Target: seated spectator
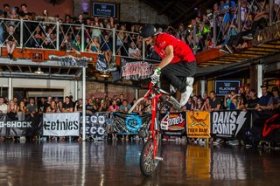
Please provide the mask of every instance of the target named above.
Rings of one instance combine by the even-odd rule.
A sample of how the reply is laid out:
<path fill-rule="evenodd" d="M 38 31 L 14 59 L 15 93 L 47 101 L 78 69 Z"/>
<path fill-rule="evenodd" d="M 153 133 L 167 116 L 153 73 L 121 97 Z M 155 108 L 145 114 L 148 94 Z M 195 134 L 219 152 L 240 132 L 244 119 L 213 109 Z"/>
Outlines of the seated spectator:
<path fill-rule="evenodd" d="M 94 37 L 92 41 L 89 46 L 88 51 L 91 52 L 97 53 L 101 53 L 100 45 L 99 38 L 98 37 Z"/>
<path fill-rule="evenodd" d="M 194 106 L 193 110 L 202 110 L 204 102 L 203 104 L 203 102 L 202 98 L 198 98 L 196 104 Z"/>
<path fill-rule="evenodd" d="M 135 43 L 135 42 L 132 41 L 130 44 L 128 51 L 128 56 L 132 58 L 140 59 L 141 57 L 141 52 L 139 48 L 138 49 Z"/>
<path fill-rule="evenodd" d="M 65 51 L 68 52 L 72 50 L 72 44 L 70 38 L 70 36 L 69 35 L 65 35 L 62 42 L 61 41 L 60 49 Z"/>
<path fill-rule="evenodd" d="M 78 33 L 75 37 L 74 41 L 73 39 L 71 43 L 72 49 L 73 50 L 78 53 L 80 53 L 81 49 L 81 38 L 79 34 Z"/>
<path fill-rule="evenodd" d="M 7 29 L 7 33 L 6 31 L 4 38 L 6 39 L 6 44 L 8 55 L 8 56 L 10 59 L 14 59 L 13 54 L 16 47 L 19 41 L 19 36 L 15 29 L 15 26 L 11 24 L 10 24 Z"/>

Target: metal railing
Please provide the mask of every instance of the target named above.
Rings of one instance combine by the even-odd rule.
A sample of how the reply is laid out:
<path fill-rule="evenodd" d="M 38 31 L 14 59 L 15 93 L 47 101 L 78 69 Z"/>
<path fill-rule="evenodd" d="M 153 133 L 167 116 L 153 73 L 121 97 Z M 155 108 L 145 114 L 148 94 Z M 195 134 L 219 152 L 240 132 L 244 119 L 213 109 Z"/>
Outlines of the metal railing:
<path fill-rule="evenodd" d="M 120 56 L 123 58 L 130 59 L 135 61 L 144 60 L 146 59 L 146 47 L 139 36 L 139 34 L 134 32 L 130 32 L 123 30 L 109 29 L 81 24 L 70 24 L 58 22 L 52 22 L 24 20 L 0 18 L 0 46 L 5 46 L 7 41 L 14 41 L 17 48 L 26 48 L 47 49 L 61 51 L 68 51 L 73 50 L 79 52 L 86 52 L 100 54 L 104 54 L 107 60 L 111 61 L 115 59 L 115 56 Z"/>

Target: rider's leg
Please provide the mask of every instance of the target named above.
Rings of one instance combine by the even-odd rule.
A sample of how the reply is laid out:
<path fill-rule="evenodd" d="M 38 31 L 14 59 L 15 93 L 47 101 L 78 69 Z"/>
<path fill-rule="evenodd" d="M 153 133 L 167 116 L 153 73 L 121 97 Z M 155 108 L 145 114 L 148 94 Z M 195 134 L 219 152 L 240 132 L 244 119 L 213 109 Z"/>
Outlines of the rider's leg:
<path fill-rule="evenodd" d="M 187 91 L 182 92 L 181 95 L 180 104 L 181 106 L 185 106 L 185 105 L 190 97 L 191 93 L 192 95 L 193 88 L 194 78 L 192 77 L 187 77 L 186 80 L 186 85 L 187 83 L 186 90 Z"/>

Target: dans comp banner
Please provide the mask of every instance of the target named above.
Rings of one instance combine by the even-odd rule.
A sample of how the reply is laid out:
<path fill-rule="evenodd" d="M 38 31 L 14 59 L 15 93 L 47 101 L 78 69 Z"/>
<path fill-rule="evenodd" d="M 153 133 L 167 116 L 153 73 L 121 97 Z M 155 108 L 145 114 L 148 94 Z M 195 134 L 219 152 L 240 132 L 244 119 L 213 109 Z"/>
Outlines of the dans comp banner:
<path fill-rule="evenodd" d="M 128 114 L 126 113 L 115 112 L 114 114 L 113 112 L 113 123 L 112 128 L 113 126 L 113 131 L 119 134 L 138 134 L 139 130 L 142 129 L 147 130 L 150 120 L 151 115 L 149 114 L 145 114 L 141 115 L 141 116 L 135 113 Z"/>
<path fill-rule="evenodd" d="M 211 113 L 211 122 L 212 134 L 218 137 L 235 138 L 239 135 L 241 135 L 244 130 L 250 126 L 249 119 L 249 113 L 245 111 L 241 111 L 235 110 L 237 111 L 216 111 Z"/>
<path fill-rule="evenodd" d="M 191 138 L 210 138 L 210 114 L 209 112 L 201 111 L 191 111 L 187 112 L 187 136 Z"/>
<path fill-rule="evenodd" d="M 43 118 L 43 135 L 46 136 L 79 136 L 80 114 L 79 112 L 75 112 L 73 113 L 44 113 Z"/>
<path fill-rule="evenodd" d="M 165 135 L 171 135 L 180 136 L 186 133 L 186 113 L 184 112 L 180 112 L 178 113 L 168 113 L 164 115 L 162 115 L 162 118 L 160 124 L 162 130 Z"/>

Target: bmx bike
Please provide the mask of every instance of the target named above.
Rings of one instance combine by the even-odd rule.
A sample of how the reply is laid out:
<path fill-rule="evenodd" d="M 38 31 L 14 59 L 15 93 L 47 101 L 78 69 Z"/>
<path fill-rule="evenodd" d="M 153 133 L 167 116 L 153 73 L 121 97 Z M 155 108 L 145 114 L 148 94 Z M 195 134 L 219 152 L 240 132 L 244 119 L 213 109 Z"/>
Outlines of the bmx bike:
<path fill-rule="evenodd" d="M 136 102 L 128 112 L 132 112 L 136 106 L 144 99 L 151 99 L 151 120 L 148 126 L 148 132 L 139 131 L 139 136 L 146 139 L 140 155 L 140 167 L 141 173 L 145 176 L 152 176 L 158 166 L 159 162 L 163 160 L 161 156 L 161 132 L 160 127 L 159 112 L 160 104 L 166 102 L 170 103 L 176 110 L 181 110 L 181 107 L 177 100 L 167 92 L 163 90 L 159 87 L 159 83 L 150 83 L 149 88 L 145 95 L 141 98 L 136 101 Z"/>

